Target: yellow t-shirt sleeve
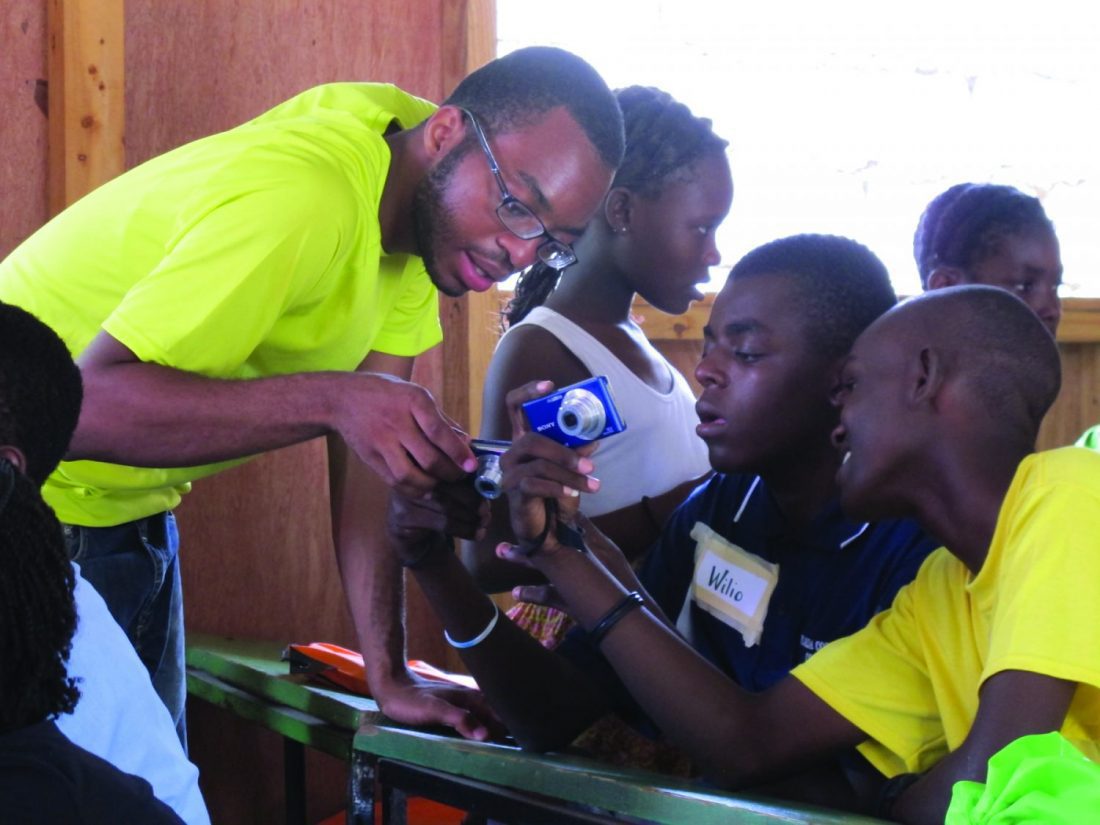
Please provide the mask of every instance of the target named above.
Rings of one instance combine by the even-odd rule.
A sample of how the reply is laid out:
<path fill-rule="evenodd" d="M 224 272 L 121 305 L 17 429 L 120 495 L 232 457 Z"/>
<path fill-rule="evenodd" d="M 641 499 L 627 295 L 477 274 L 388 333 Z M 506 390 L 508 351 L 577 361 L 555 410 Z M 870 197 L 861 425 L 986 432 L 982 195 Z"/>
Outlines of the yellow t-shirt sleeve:
<path fill-rule="evenodd" d="M 982 674 L 982 681 L 1004 670 L 1024 670 L 1100 688 L 1100 477 L 1073 480 L 1063 477 L 1025 486 L 1005 507 L 1011 507 L 1015 518 L 1004 536 L 1005 551 L 992 583 L 996 588 L 996 605 L 992 617 L 989 653 Z M 1073 472 L 1072 466 L 1050 467 L 1050 473 Z"/>
<path fill-rule="evenodd" d="M 918 579 L 900 590 L 892 606 L 874 617 L 866 627 L 852 635 L 830 643 L 792 671 L 792 675 L 842 716 L 861 729 L 870 738 L 859 746 L 861 753 L 885 776 L 925 770 L 946 753 L 945 736 L 915 629 L 915 611 L 920 599 Z M 935 557 L 935 553 L 925 563 L 925 567 Z"/>
<path fill-rule="evenodd" d="M 225 199 L 204 197 L 201 210 L 181 210 L 188 223 L 177 227 L 159 264 L 132 287 L 102 325 L 105 330 L 132 350 L 140 359 L 214 376 L 231 376 L 265 338 L 279 317 L 294 311 L 325 276 L 355 218 L 354 202 L 339 178 L 323 169 L 305 172 L 297 168 L 279 180 L 265 180 L 259 174 L 256 185 L 243 191 L 227 185 Z M 248 174 L 251 167 L 247 164 L 232 171 L 235 179 Z M 136 220 L 131 232 L 143 231 Z"/>

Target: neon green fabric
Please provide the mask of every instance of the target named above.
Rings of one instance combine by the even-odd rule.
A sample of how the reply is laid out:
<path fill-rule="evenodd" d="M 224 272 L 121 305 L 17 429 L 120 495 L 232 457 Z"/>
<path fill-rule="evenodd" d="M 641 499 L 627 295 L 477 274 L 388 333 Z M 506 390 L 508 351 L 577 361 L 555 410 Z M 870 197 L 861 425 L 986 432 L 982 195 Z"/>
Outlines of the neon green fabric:
<path fill-rule="evenodd" d="M 1079 825 L 1100 820 L 1100 766 L 1085 757 L 1062 736 L 1057 732 L 1022 737 L 1009 744 L 989 760 L 986 783 L 963 781 L 955 784 L 944 825 L 1014 825 L 1018 823 L 1033 823 Z"/>
<path fill-rule="evenodd" d="M 1085 431 L 1076 443 L 1077 446 L 1084 447 L 1095 450 L 1100 450 L 1100 425 L 1097 425 Z"/>
<path fill-rule="evenodd" d="M 407 128 L 429 117 L 435 106 L 389 85 L 340 83 L 313 88 L 234 129 L 190 143 L 147 162 L 104 185 L 55 218 L 0 263 L 0 299 L 26 308 L 56 330 L 78 356 L 102 327 L 143 360 L 218 378 L 241 379 L 309 371 L 355 370 L 370 351 L 406 356 L 419 354 L 441 340 L 437 294 L 418 256 L 384 253 L 377 213 L 391 158 L 383 134 L 394 121 Z M 228 465 L 153 470 L 81 460 L 63 463 L 43 491 L 62 521 L 91 527 L 117 524 L 173 508 L 192 481 Z"/>

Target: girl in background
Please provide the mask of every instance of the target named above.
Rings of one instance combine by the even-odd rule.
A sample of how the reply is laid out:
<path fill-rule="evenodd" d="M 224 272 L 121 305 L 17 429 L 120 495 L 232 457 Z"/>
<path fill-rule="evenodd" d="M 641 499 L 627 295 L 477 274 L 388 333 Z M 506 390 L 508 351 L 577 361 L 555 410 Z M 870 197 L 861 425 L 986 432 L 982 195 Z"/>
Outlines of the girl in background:
<path fill-rule="evenodd" d="M 964 183 L 953 186 L 932 200 L 921 216 L 914 238 L 914 255 L 925 291 L 960 284 L 982 284 L 999 287 L 1014 293 L 1030 306 L 1051 332 L 1055 335 L 1061 316 L 1061 306 L 1058 294 L 1063 272 L 1058 241 L 1053 225 L 1038 199 L 1008 185 Z"/>
<path fill-rule="evenodd" d="M 730 209 L 733 189 L 725 142 L 713 132 L 711 124 L 659 89 L 634 86 L 617 91 L 626 133 L 626 154 L 602 207 L 575 246 L 578 261 L 559 282 L 559 272 L 538 264 L 521 276 L 506 314 L 507 329 L 491 361 L 483 391 L 482 437 L 505 439 L 512 433 L 504 401 L 507 391 L 536 379 L 550 379 L 559 388 L 599 374 L 607 376 L 627 430 L 599 444 L 600 488 L 582 500 L 582 511 L 634 559 L 658 536 L 666 517 L 710 470 L 705 446 L 696 436 L 695 398 L 685 378 L 652 345 L 630 313 L 635 294 L 663 313 L 680 314 L 702 296 L 700 287 L 720 260 L 714 233 Z M 494 507 L 493 525 L 482 542 L 464 542 L 463 559 L 484 589 L 495 592 L 533 581 L 531 571 L 495 558 L 496 543 L 510 539 L 503 502 Z M 563 634 L 564 615 L 540 606 L 520 604 L 510 615 L 550 647 Z"/>

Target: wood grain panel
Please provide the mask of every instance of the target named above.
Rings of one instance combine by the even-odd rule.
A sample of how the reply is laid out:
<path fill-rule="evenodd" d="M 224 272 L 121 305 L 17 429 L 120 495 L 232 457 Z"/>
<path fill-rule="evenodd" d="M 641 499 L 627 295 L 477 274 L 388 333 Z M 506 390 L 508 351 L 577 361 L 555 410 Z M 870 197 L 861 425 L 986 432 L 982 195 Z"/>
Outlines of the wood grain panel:
<path fill-rule="evenodd" d="M 415 94 L 437 101 L 444 91 L 441 0 L 228 0 L 127 0 L 128 73 L 127 104 L 131 126 L 127 147 L 129 166 L 193 139 L 233 126 L 318 83 L 337 81 L 389 81 Z"/>
<path fill-rule="evenodd" d="M 49 131 L 49 170 L 48 193 L 50 214 L 55 214 L 124 170 L 124 16 L 122 0 L 48 0 Z"/>
<path fill-rule="evenodd" d="M 47 64 L 46 53 L 46 4 L 41 0 L 5 0 L 0 15 L 0 75 L 4 80 L 0 87 L 0 174 L 0 260 L 44 222 L 47 216 L 47 145 L 48 125 L 45 112 Z"/>
<path fill-rule="evenodd" d="M 1041 429 L 1038 443 L 1039 449 L 1048 449 L 1074 443 L 1088 427 L 1100 423 L 1100 343 L 1061 343 L 1063 379 L 1060 395 L 1045 419 Z"/>
<path fill-rule="evenodd" d="M 1058 333 L 1058 341 L 1068 343 L 1093 343 L 1100 342 L 1100 299 L 1092 298 L 1067 299 L 1063 303 L 1063 314 Z"/>

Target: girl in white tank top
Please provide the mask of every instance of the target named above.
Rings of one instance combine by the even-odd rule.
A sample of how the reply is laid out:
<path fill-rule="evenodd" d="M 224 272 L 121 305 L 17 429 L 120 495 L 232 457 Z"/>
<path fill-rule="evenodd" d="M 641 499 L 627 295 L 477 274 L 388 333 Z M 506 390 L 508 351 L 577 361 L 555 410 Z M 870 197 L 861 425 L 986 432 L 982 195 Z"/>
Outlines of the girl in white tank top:
<path fill-rule="evenodd" d="M 699 289 L 720 259 L 714 232 L 730 208 L 733 188 L 723 140 L 713 133 L 711 124 L 661 90 L 632 86 L 616 93 L 624 116 L 627 151 L 603 205 L 575 246 L 578 260 L 559 280 L 557 271 L 538 265 L 522 275 L 506 315 L 510 327 L 498 345 L 486 377 L 480 437 L 508 439 L 512 435 L 503 400 L 509 390 L 533 380 L 550 379 L 559 387 L 596 375 L 607 375 L 627 431 L 603 441 L 592 457 L 601 486 L 599 492 L 582 497 L 581 510 L 631 558 L 638 557 L 658 535 L 665 518 L 710 469 L 705 446 L 695 435 L 694 395 L 684 377 L 651 345 L 630 312 L 636 294 L 660 311 L 678 315 L 703 296 Z M 486 590 L 497 591 L 532 581 L 530 571 L 496 560 L 493 549 L 500 540 L 510 540 L 505 503 L 497 501 L 489 534 L 480 543 L 465 542 L 464 559 Z M 556 617 L 548 627 L 545 609 L 520 608 L 525 625 L 547 644 L 560 636 L 562 621 Z"/>

